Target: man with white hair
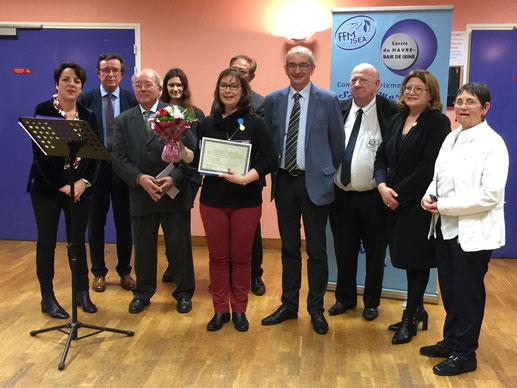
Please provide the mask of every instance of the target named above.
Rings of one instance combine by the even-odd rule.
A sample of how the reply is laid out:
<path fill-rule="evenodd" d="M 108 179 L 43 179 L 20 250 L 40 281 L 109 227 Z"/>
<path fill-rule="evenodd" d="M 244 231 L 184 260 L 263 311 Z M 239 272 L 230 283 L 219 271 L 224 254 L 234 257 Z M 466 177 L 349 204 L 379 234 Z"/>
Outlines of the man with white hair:
<path fill-rule="evenodd" d="M 194 292 L 194 273 L 192 260 L 188 253 L 188 239 L 190 231 L 188 216 L 188 211 L 191 207 L 190 186 L 189 187 L 190 168 L 181 160 L 169 174 L 160 178 L 155 177 L 169 165 L 160 158 L 165 141 L 150 129 L 149 121 L 159 109 L 166 107 L 165 103 L 158 100 L 162 89 L 159 75 L 153 69 L 143 69 L 132 77 L 133 88 L 139 105 L 120 114 L 115 121 L 115 134 L 113 144 L 113 169 L 130 187 L 130 210 L 134 229 L 136 286 L 134 290 L 134 297 L 129 306 L 129 313 L 140 313 L 149 302 L 156 290 L 157 252 L 158 229 L 161 224 L 163 230 L 166 249 L 174 254 L 173 276 L 178 288 L 172 294 L 177 301 L 177 312 L 188 313 L 192 307 L 191 299 Z M 173 198 L 166 194 L 174 185 L 181 191 Z M 187 154 L 193 157 L 192 151 L 186 150 Z"/>

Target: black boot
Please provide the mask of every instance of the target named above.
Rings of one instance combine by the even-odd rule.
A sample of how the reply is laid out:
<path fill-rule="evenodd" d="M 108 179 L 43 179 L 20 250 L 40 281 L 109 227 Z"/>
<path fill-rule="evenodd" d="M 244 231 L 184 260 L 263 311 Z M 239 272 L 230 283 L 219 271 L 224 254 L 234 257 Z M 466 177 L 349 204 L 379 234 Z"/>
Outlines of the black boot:
<path fill-rule="evenodd" d="M 422 330 L 427 330 L 428 328 L 428 314 L 426 310 L 424 308 L 423 304 L 417 307 L 416 315 L 417 323 L 417 327 L 420 322 L 422 322 Z M 400 327 L 402 323 L 401 321 L 397 322 L 397 323 L 393 324 L 388 327 L 388 330 L 393 331 L 397 331 Z"/>
<path fill-rule="evenodd" d="M 51 318 L 65 319 L 69 318 L 69 314 L 60 306 L 53 294 L 48 296 L 42 296 L 41 305 L 41 312 L 49 314 Z"/>
<path fill-rule="evenodd" d="M 392 344 L 398 344 L 407 343 L 411 341 L 412 337 L 417 335 L 417 323 L 416 314 L 411 315 L 407 313 L 407 310 L 404 310 L 402 321 L 400 328 L 396 331 L 392 339 Z"/>
<path fill-rule="evenodd" d="M 87 290 L 81 291 L 77 292 L 77 302 L 79 306 L 82 306 L 83 311 L 89 313 L 95 313 L 97 310 L 96 306 L 93 303 L 90 298 L 88 289 Z"/>

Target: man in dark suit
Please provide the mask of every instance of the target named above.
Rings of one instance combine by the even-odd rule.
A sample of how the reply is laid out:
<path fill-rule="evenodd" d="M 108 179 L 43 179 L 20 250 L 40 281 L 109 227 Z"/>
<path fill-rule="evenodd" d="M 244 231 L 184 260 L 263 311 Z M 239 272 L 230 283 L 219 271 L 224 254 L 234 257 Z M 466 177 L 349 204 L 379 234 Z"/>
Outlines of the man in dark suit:
<path fill-rule="evenodd" d="M 260 221 L 255 233 L 252 248 L 251 290 L 255 295 L 260 296 L 265 294 L 266 288 L 262 279 L 263 271 L 262 267 L 263 257 L 262 237 Z M 251 57 L 244 55 L 237 55 L 230 60 L 229 67 L 233 68 L 239 71 L 249 84 L 255 77 L 255 73 L 257 66 L 256 61 Z M 256 114 L 262 117 L 264 116 L 264 97 L 252 90 L 252 103 Z M 265 179 L 261 178 L 262 188 L 266 184 Z M 214 112 L 215 102 L 214 100 L 211 110 L 212 115 Z"/>
<path fill-rule="evenodd" d="M 350 80 L 350 90 L 352 98 L 340 102 L 344 118 L 344 128 L 346 141 L 343 162 L 334 176 L 336 198 L 331 208 L 329 220 L 332 228 L 338 273 L 337 284 L 335 294 L 336 302 L 329 310 L 330 315 L 342 314 L 348 309 L 355 308 L 357 303 L 357 289 L 356 280 L 358 256 L 362 240 L 366 255 L 366 277 L 363 298 L 364 304 L 363 317 L 368 320 L 374 320 L 378 316 L 384 269 L 384 261 L 387 243 L 386 234 L 386 208 L 377 189 L 373 173 L 373 168 L 377 149 L 382 141 L 386 125 L 390 118 L 398 112 L 397 104 L 377 94 L 380 82 L 378 72 L 372 65 L 364 63 L 353 68 Z"/>
<path fill-rule="evenodd" d="M 303 216 L 307 247 L 308 260 L 307 265 L 309 289 L 307 305 L 314 331 L 324 335 L 328 330 L 328 325 L 324 317 L 324 296 L 328 281 L 328 269 L 325 232 L 330 205 L 334 199 L 333 175 L 341 162 L 343 153 L 344 137 L 342 126 L 343 120 L 338 100 L 335 94 L 317 87 L 309 81 L 314 69 L 314 58 L 311 51 L 305 47 L 297 46 L 287 52 L 285 70 L 290 82 L 290 86 L 267 95 L 265 103 L 265 119 L 272 131 L 279 162 L 279 168 L 272 178 L 272 196 L 275 200 L 277 212 L 279 229 L 282 241 L 282 263 L 283 267 L 282 282 L 282 304 L 274 313 L 262 320 L 262 325 L 271 325 L 278 324 L 285 320 L 297 318 L 301 280 L 301 249 L 300 220 Z"/>
<path fill-rule="evenodd" d="M 135 283 L 130 274 L 132 269 L 130 265 L 132 246 L 132 240 L 131 221 L 129 211 L 129 192 L 126 184 L 113 171 L 111 162 L 100 161 L 99 175 L 94 186 L 89 213 L 88 228 L 90 255 L 92 263 L 91 270 L 94 276 L 92 287 L 93 291 L 102 292 L 107 288 L 105 280 L 108 270 L 105 264 L 104 248 L 106 219 L 111 200 L 116 233 L 116 242 L 118 262 L 116 269 L 120 277 L 120 284 L 124 289 L 129 290 L 134 289 Z M 137 101 L 132 93 L 119 87 L 120 82 L 125 74 L 125 63 L 122 57 L 115 53 L 106 53 L 99 56 L 97 64 L 97 74 L 100 81 L 100 86 L 85 92 L 79 96 L 78 101 L 95 113 L 100 138 L 110 152 L 112 147 L 114 120 L 117 115 L 137 105 Z"/>
<path fill-rule="evenodd" d="M 160 159 L 165 141 L 150 129 L 149 121 L 158 110 L 168 105 L 158 100 L 162 89 L 160 77 L 153 69 L 143 69 L 132 77 L 133 88 L 139 105 L 119 115 L 115 121 L 115 135 L 113 143 L 113 166 L 116 173 L 128 184 L 130 193 L 130 210 L 133 224 L 135 244 L 135 260 L 136 286 L 134 290 L 134 297 L 129 306 L 129 313 L 140 313 L 149 302 L 156 290 L 157 250 L 158 228 L 162 226 L 167 251 L 174 252 L 174 262 L 172 266 L 173 276 L 177 286 L 172 295 L 177 301 L 177 311 L 181 313 L 189 312 L 192 307 L 191 299 L 194 292 L 194 272 L 192 258 L 188 251 L 188 239 L 190 232 L 188 221 L 188 210 L 192 207 L 189 187 L 190 169 L 182 160 L 168 175 L 156 178 L 169 164 Z M 179 192 L 173 199 L 167 192 L 174 187 L 178 188 Z"/>

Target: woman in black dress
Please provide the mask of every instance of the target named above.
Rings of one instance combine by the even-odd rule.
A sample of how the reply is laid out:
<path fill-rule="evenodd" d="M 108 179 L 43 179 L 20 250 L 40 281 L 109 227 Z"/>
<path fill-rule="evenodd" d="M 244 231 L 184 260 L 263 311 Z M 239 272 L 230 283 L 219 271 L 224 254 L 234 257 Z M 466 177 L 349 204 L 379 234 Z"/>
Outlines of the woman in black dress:
<path fill-rule="evenodd" d="M 427 329 L 428 314 L 423 307 L 423 297 L 429 278 L 430 268 L 436 267 L 434 242 L 427 239 L 430 219 L 430 214 L 421 207 L 420 201 L 433 177 L 434 164 L 442 143 L 450 130 L 450 121 L 441 111 L 443 107 L 441 100 L 438 82 L 432 74 L 424 70 L 413 70 L 402 81 L 398 102 L 401 113 L 394 116 L 388 125 L 387 133 L 378 150 L 374 167 L 376 182 L 384 203 L 389 208 L 388 217 L 388 238 L 391 259 L 393 266 L 406 270 L 407 282 L 407 304 L 401 322 L 390 326 L 390 330 L 396 330 L 392 340 L 393 344 L 408 343 L 417 332 L 418 323 L 423 321 L 423 329 Z"/>

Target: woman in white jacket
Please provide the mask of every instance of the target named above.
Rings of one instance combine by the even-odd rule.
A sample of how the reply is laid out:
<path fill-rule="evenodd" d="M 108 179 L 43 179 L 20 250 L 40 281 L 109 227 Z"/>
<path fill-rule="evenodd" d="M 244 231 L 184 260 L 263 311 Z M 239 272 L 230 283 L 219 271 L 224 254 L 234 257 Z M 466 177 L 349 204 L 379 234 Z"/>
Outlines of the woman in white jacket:
<path fill-rule="evenodd" d="M 490 91 L 484 83 L 467 83 L 458 90 L 454 106 L 456 117 L 461 126 L 448 135 L 442 146 L 435 165 L 434 177 L 422 201 L 422 206 L 433 214 L 429 235 L 436 238 L 437 267 L 442 298 L 447 315 L 444 323 L 443 340 L 434 345 L 422 347 L 419 351 L 425 356 L 447 358 L 433 367 L 434 374 L 450 376 L 474 371 L 477 367 L 476 352 L 485 306 L 485 295 L 484 278 L 493 249 L 503 246 L 505 242 L 504 205 L 504 193 L 509 163 L 508 151 L 503 140 L 485 121 L 485 116 L 490 106 Z"/>

